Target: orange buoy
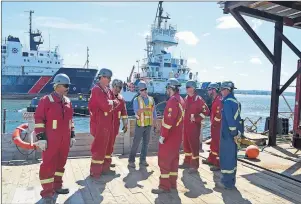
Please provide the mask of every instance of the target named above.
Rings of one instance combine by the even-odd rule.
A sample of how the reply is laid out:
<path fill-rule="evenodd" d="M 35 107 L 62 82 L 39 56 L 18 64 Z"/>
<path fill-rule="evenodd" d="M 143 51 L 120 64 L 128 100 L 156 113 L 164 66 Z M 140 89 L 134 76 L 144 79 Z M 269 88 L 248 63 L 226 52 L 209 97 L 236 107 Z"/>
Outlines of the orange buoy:
<path fill-rule="evenodd" d="M 246 150 L 246 157 L 250 159 L 256 159 L 259 155 L 259 149 L 258 147 L 254 145 L 251 145 L 247 147 Z"/>
<path fill-rule="evenodd" d="M 28 125 L 29 124 L 26 123 L 22 124 L 16 128 L 14 132 L 12 134 L 12 139 L 14 143 L 15 144 L 19 147 L 23 148 L 24 149 L 30 150 L 31 149 L 36 149 L 36 145 L 34 144 L 32 144 L 25 142 L 21 139 L 21 135 L 22 131 L 26 131 L 24 130 L 28 129 Z"/>

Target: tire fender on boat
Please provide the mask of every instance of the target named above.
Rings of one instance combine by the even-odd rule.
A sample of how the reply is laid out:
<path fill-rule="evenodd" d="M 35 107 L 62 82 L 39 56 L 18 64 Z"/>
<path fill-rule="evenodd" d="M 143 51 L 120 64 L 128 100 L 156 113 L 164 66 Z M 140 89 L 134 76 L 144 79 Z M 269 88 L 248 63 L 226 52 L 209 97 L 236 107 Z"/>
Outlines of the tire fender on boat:
<path fill-rule="evenodd" d="M 12 139 L 14 143 L 15 144 L 19 147 L 21 147 L 21 148 L 29 150 L 36 149 L 36 145 L 34 144 L 32 144 L 25 142 L 21 139 L 21 135 L 24 130 L 25 132 L 27 128 L 28 130 L 28 123 L 23 123 L 25 124 L 22 124 L 16 128 L 12 134 Z"/>

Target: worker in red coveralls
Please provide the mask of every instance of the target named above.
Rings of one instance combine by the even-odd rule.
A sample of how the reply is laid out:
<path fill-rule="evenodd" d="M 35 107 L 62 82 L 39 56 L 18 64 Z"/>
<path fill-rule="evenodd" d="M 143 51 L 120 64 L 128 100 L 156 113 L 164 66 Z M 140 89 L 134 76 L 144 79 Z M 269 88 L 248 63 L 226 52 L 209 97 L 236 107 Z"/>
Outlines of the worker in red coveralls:
<path fill-rule="evenodd" d="M 159 139 L 158 163 L 161 173 L 159 181 L 159 189 L 152 189 L 152 193 L 157 194 L 165 193 L 170 192 L 171 189 L 176 189 L 177 187 L 178 167 L 180 146 L 182 141 L 183 131 L 183 122 L 185 103 L 183 99 L 179 94 L 179 88 L 181 85 L 177 79 L 173 78 L 168 80 L 166 88 L 167 95 L 170 97 L 166 105 L 162 121 L 161 131 L 161 135 Z"/>
<path fill-rule="evenodd" d="M 104 68 L 99 71 L 99 82 L 92 88 L 91 93 L 90 100 L 88 106 L 90 113 L 90 132 L 94 137 L 91 147 L 91 154 L 92 154 L 90 170 L 90 176 L 95 179 L 98 180 L 102 174 L 111 174 L 115 172 L 110 171 L 110 158 L 105 158 L 106 153 L 110 138 L 114 138 L 114 109 L 120 102 L 116 99 L 115 99 L 113 94 L 109 87 L 108 87 L 111 80 L 112 74 L 112 70 Z"/>
<path fill-rule="evenodd" d="M 212 165 L 209 170 L 215 171 L 220 169 L 219 160 L 219 147 L 220 141 L 221 121 L 222 100 L 221 94 L 220 96 L 219 91 L 219 85 L 216 83 L 211 83 L 208 87 L 208 95 L 213 99 L 212 104 L 210 116 L 211 126 L 211 137 L 210 150 L 209 157 L 205 160 L 203 160 L 203 163 Z"/>
<path fill-rule="evenodd" d="M 196 82 L 191 80 L 186 83 L 187 96 L 185 98 L 185 107 L 186 107 L 185 111 L 184 122 L 184 139 L 183 144 L 185 155 L 184 163 L 180 166 L 183 168 L 190 168 L 188 173 L 197 173 L 199 166 L 199 160 L 200 138 L 201 128 L 202 122 L 206 116 L 209 116 L 210 111 L 204 100 L 203 100 L 201 96 L 197 95 L 196 90 L 195 92 L 196 86 Z"/>
<path fill-rule="evenodd" d="M 42 187 L 41 195 L 45 203 L 55 203 L 53 196 L 55 192 L 58 194 L 68 194 L 70 189 L 62 187 L 62 178 L 65 170 L 64 167 L 66 163 L 70 147 L 72 147 L 76 141 L 75 138 L 73 118 L 73 109 L 70 100 L 65 95 L 69 92 L 70 78 L 65 74 L 57 74 L 52 82 L 54 85 L 54 92 L 41 98 L 35 113 L 35 132 L 38 140 L 36 144 L 42 151 L 42 163 L 40 167 L 39 176 Z"/>
<path fill-rule="evenodd" d="M 127 112 L 126 105 L 125 101 L 120 93 L 123 86 L 123 82 L 122 81 L 118 79 L 114 79 L 112 83 L 112 91 L 115 98 L 116 99 L 119 101 L 119 105 L 115 108 L 113 112 L 114 114 L 114 132 L 113 137 L 110 137 L 109 144 L 107 148 L 106 156 L 105 157 L 108 161 L 111 167 L 115 167 L 115 165 L 111 163 L 112 161 L 111 157 L 112 153 L 113 153 L 115 140 L 117 136 L 119 133 L 120 124 L 120 120 L 122 119 L 123 127 L 122 129 L 125 134 L 127 131 L 128 117 Z M 105 168 L 104 172 L 106 170 Z"/>

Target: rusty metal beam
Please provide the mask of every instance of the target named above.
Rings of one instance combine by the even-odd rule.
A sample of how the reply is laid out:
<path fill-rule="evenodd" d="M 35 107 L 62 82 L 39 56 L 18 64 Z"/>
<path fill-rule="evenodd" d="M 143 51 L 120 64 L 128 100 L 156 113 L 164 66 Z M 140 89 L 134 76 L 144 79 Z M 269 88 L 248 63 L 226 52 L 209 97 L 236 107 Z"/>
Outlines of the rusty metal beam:
<path fill-rule="evenodd" d="M 275 60 L 273 55 L 270 51 L 262 41 L 259 37 L 250 26 L 236 9 L 234 9 L 229 11 L 232 15 L 243 28 L 247 33 L 253 40 L 265 55 L 273 65 L 275 64 Z"/>
<path fill-rule="evenodd" d="M 287 87 L 289 87 L 291 83 L 295 80 L 298 75 L 299 74 L 301 73 L 301 69 L 298 69 L 290 78 L 282 87 L 279 91 L 278 94 L 280 95 L 285 91 Z"/>
<path fill-rule="evenodd" d="M 273 66 L 272 83 L 271 104 L 270 111 L 269 136 L 268 145 L 271 146 L 276 146 L 277 125 L 278 112 L 279 100 L 279 93 L 278 95 L 280 84 L 281 69 L 282 51 L 282 41 L 280 36 L 277 32 L 283 33 L 283 22 L 277 22 L 275 23 L 274 44 L 274 56 L 275 62 Z"/>

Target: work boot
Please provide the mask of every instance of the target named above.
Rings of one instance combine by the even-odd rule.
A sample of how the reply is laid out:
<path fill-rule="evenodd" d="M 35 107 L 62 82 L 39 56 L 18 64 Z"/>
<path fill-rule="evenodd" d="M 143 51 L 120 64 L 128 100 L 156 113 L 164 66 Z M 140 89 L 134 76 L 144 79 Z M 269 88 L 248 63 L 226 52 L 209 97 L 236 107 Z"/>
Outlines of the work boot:
<path fill-rule="evenodd" d="M 190 168 L 188 172 L 189 174 L 193 174 L 198 172 L 198 170 L 194 168 Z"/>
<path fill-rule="evenodd" d="M 114 175 L 117 173 L 115 171 L 111 170 L 106 170 L 108 171 L 104 171 L 103 170 L 102 175 Z"/>
<path fill-rule="evenodd" d="M 128 167 L 132 168 L 136 168 L 136 166 L 134 162 L 129 162 L 128 165 Z"/>
<path fill-rule="evenodd" d="M 217 188 L 228 190 L 232 190 L 236 188 L 235 187 L 231 187 L 230 189 L 230 187 L 226 187 L 225 185 L 220 182 L 217 182 L 216 185 Z"/>
<path fill-rule="evenodd" d="M 116 165 L 111 163 L 110 166 L 111 167 L 115 167 Z"/>
<path fill-rule="evenodd" d="M 207 165 L 211 164 L 207 159 L 203 159 L 202 162 L 203 164 L 207 164 Z"/>
<path fill-rule="evenodd" d="M 44 199 L 43 197 L 43 202 L 41 203 L 46 204 L 55 204 L 55 202 L 53 198 L 54 197 L 45 197 Z"/>
<path fill-rule="evenodd" d="M 179 165 L 179 168 L 184 169 L 189 168 L 189 165 L 186 163 L 182 163 L 184 164 Z"/>
<path fill-rule="evenodd" d="M 221 169 L 219 167 L 215 166 L 211 166 L 210 169 L 212 171 L 219 171 Z"/>
<path fill-rule="evenodd" d="M 148 167 L 149 165 L 146 161 L 142 161 L 138 164 L 141 166 L 143 166 Z"/>
<path fill-rule="evenodd" d="M 154 194 L 156 194 L 169 193 L 170 191 L 171 190 L 166 190 L 159 188 L 157 189 L 152 189 L 152 191 L 150 191 Z"/>
<path fill-rule="evenodd" d="M 55 189 L 55 192 L 58 194 L 68 194 L 69 193 L 69 189 L 67 188 L 60 187 L 62 188 L 58 189 Z"/>

